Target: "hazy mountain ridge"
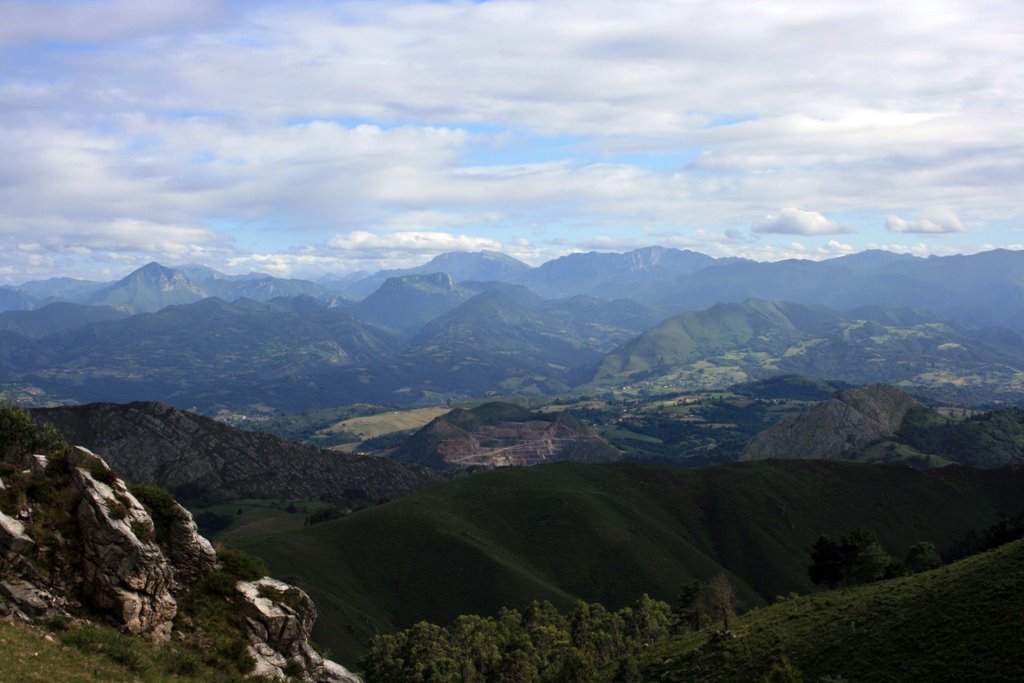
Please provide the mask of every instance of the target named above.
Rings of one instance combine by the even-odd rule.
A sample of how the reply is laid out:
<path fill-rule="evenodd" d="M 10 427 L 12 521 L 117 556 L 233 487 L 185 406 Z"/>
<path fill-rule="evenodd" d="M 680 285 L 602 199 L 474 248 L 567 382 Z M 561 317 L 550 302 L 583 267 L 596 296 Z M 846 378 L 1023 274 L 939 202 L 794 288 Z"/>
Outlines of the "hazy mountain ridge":
<path fill-rule="evenodd" d="M 376 291 L 387 279 L 415 275 L 423 275 L 441 272 L 450 276 L 454 282 L 479 281 L 513 282 L 530 270 L 530 266 L 514 258 L 498 252 L 484 250 L 479 252 L 451 252 L 440 254 L 421 266 L 403 269 L 384 270 L 355 280 L 338 281 L 339 289 L 346 294 L 361 299 Z"/>
<path fill-rule="evenodd" d="M 814 304 L 749 299 L 742 303 L 721 303 L 664 320 L 670 309 L 627 299 L 599 299 L 586 294 L 567 299 L 546 299 L 527 287 L 506 282 L 456 279 L 445 273 L 411 274 L 389 279 L 360 303 L 339 300 L 318 285 L 254 274 L 228 277 L 203 267 L 164 268 L 154 263 L 92 295 L 128 306 L 156 308 L 169 301 L 205 296 L 212 287 L 249 288 L 261 299 L 292 287 L 302 295 L 258 304 L 245 298 L 226 303 L 210 297 L 122 320 L 101 320 L 107 314 L 81 309 L 57 322 L 29 316 L 35 328 L 9 326 L 17 334 L 0 336 L 0 366 L 6 395 L 27 402 L 154 399 L 211 412 L 221 408 L 296 411 L 351 402 L 422 404 L 496 393 L 546 394 L 632 385 L 659 391 L 681 387 L 712 389 L 787 372 L 854 383 L 889 382 L 969 405 L 1011 399 L 1024 389 L 1024 335 L 1006 328 L 976 327 L 949 321 L 956 314 L 973 320 L 1014 319 L 1012 292 L 1022 278 L 1012 270 L 1022 257 L 1016 252 L 989 252 L 968 257 L 919 259 L 875 251 L 821 262 L 802 261 L 765 263 L 718 259 L 672 249 L 650 248 L 622 254 L 578 254 L 529 271 L 487 254 L 450 253 L 437 263 L 463 263 L 465 273 L 520 278 L 579 273 L 581 289 L 598 283 L 640 293 L 639 279 L 666 295 L 685 278 L 694 277 L 685 295 L 725 300 L 737 293 L 770 290 L 859 304 L 843 313 Z M 998 315 L 963 307 L 972 295 L 970 273 L 986 267 L 982 290 L 1006 294 L 1011 305 Z M 926 301 L 956 304 L 937 313 L 918 307 L 924 290 L 946 277 L 962 290 L 955 298 L 931 290 Z M 873 301 L 894 288 L 886 273 L 912 278 L 917 285 L 895 288 L 905 306 L 890 309 Z"/>
<path fill-rule="evenodd" d="M 652 246 L 623 253 L 603 252 L 574 253 L 547 262 L 532 270 L 525 272 L 514 280 L 549 298 L 564 298 L 579 295 L 588 295 L 612 298 L 629 298 L 646 299 L 643 295 L 655 284 L 669 281 L 675 276 L 700 270 L 718 263 L 718 259 L 692 251 Z"/>
<path fill-rule="evenodd" d="M 63 302 L 54 302 L 33 310 L 13 310 L 0 313 L 0 330 L 12 332 L 28 338 L 39 338 L 98 322 L 121 319 L 131 314 L 109 306 L 93 306 Z"/>
<path fill-rule="evenodd" d="M 674 312 L 755 298 L 821 305 L 841 311 L 865 306 L 904 307 L 932 310 L 950 319 L 974 325 L 1001 325 L 1024 330 L 1024 252 L 999 249 L 975 254 L 922 258 L 875 250 L 820 261 L 798 260 L 759 262 L 733 258 L 715 258 L 696 252 L 652 246 L 623 253 L 604 252 L 574 253 L 533 267 L 498 252 L 452 252 L 439 255 L 420 267 L 381 271 L 365 277 L 317 283 L 306 280 L 283 279 L 257 273 L 230 277 L 205 267 L 182 266 L 176 275 L 158 275 L 160 264 L 149 264 L 117 283 L 107 284 L 59 278 L 0 288 L 0 310 L 36 307 L 54 297 L 79 303 L 141 304 L 151 310 L 162 301 L 182 303 L 202 295 L 233 299 L 242 296 L 259 299 L 306 294 L 326 299 L 341 291 L 361 299 L 376 291 L 388 278 L 444 272 L 456 283 L 471 280 L 521 284 L 550 299 L 585 294 L 609 298 L 629 298 Z"/>

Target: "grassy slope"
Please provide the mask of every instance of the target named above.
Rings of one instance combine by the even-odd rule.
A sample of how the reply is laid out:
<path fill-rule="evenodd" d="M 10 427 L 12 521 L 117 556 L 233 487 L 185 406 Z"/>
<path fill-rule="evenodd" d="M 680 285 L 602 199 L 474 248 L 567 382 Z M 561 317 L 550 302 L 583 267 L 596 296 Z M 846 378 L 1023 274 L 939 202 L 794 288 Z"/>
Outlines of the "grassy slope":
<path fill-rule="evenodd" d="M 566 463 L 480 474 L 291 534 L 254 537 L 241 542 L 243 548 L 267 558 L 275 575 L 299 582 L 316 599 L 321 617 L 313 638 L 344 658 L 359 654 L 372 631 L 405 627 L 421 619 L 445 624 L 460 613 L 492 614 L 501 606 L 521 607 L 531 599 L 549 599 L 564 606 L 577 596 L 619 608 L 645 592 L 670 601 L 691 578 L 705 578 L 725 568 L 736 578 L 742 599 L 751 607 L 782 593 L 813 590 L 806 573 L 809 548 L 819 533 L 842 532 L 858 524 L 873 528 L 890 551 L 902 555 L 913 542 L 926 539 L 941 547 L 970 530 L 990 526 L 1000 511 L 1018 511 L 1024 495 L 1024 473 L 976 472 L 957 468 L 930 472 L 858 464 L 791 461 L 734 464 L 701 470 L 680 470 L 624 464 L 594 466 Z"/>
<path fill-rule="evenodd" d="M 57 681 L 133 681 L 139 679 L 131 671 L 110 661 L 98 654 L 82 652 L 74 648 L 63 645 L 52 636 L 47 641 L 45 632 L 19 624 L 0 621 L 0 681 L 15 682 L 36 681 L 42 683 Z"/>
<path fill-rule="evenodd" d="M 841 677 L 849 681 L 1024 681 L 1024 630 L 1020 627 L 1024 606 L 1024 541 L 1019 541 L 924 574 L 792 600 L 748 613 L 733 625 L 734 638 L 708 645 L 711 629 L 662 642 L 645 659 L 645 680 L 686 681 L 760 681 L 775 659 L 784 654 L 809 682 L 824 676 Z"/>

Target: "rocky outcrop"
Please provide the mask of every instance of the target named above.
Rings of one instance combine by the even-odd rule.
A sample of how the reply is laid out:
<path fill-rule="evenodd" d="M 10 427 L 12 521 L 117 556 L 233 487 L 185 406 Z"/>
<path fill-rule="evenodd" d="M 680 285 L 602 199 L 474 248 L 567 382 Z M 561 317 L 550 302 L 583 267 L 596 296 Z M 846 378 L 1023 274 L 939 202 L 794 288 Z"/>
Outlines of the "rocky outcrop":
<path fill-rule="evenodd" d="M 180 582 L 188 584 L 194 583 L 213 570 L 216 564 L 216 553 L 210 542 L 204 537 L 200 535 L 191 513 L 178 503 L 174 501 L 168 521 L 167 538 L 164 551 L 176 571 L 176 577 Z"/>
<path fill-rule="evenodd" d="M 783 421 L 755 436 L 743 451 L 741 460 L 782 459 L 842 459 L 855 454 L 873 442 L 893 435 L 898 431 L 908 411 L 923 406 L 909 395 L 889 385 L 876 384 L 865 387 L 837 392 L 832 398 L 814 405 L 804 413 Z"/>
<path fill-rule="evenodd" d="M 69 609 L 81 598 L 126 632 L 154 640 L 204 638 L 191 616 L 178 611 L 188 593 L 203 590 L 205 579 L 221 569 L 212 545 L 198 533 L 191 514 L 164 491 L 151 487 L 140 487 L 135 496 L 98 455 L 78 446 L 52 463 L 39 455 L 24 458 L 8 474 L 23 493 L 35 489 L 49 491 L 43 501 L 31 500 L 15 512 L 27 522 L 0 511 L 0 616 L 41 624 L 54 615 L 70 616 Z M 341 666 L 320 656 L 307 642 L 317 611 L 307 594 L 295 587 L 266 577 L 255 581 L 239 582 L 233 599 L 223 603 L 226 610 L 239 610 L 244 617 L 245 629 L 237 632 L 257 666 L 254 673 L 273 678 L 298 679 L 312 683 L 361 683 L 360 679 Z M 42 519 L 66 519 L 68 539 L 57 528 L 39 524 Z M 10 497 L 4 505 L 11 511 Z"/>
<path fill-rule="evenodd" d="M 26 535 L 24 524 L 18 520 L 7 515 L 0 511 L 0 561 L 7 562 L 13 562 L 31 550 L 35 544 L 33 540 Z"/>
<path fill-rule="evenodd" d="M 130 633 L 150 636 L 159 640 L 169 638 L 178 605 L 170 591 L 176 571 L 155 542 L 156 532 L 154 521 L 146 509 L 128 490 L 121 479 L 103 474 L 111 471 L 99 457 L 79 446 L 71 453 L 72 477 L 82 496 L 77 511 L 81 540 L 83 593 L 99 608 L 110 614 Z M 109 483 L 98 480 L 97 476 L 107 478 Z"/>
<path fill-rule="evenodd" d="M 249 652 L 256 662 L 255 674 L 281 679 L 295 671 L 304 671 L 303 680 L 325 683 L 361 683 L 361 679 L 334 662 L 325 659 L 309 646 L 308 641 L 316 615 L 315 605 L 305 592 L 291 585 L 266 577 L 255 581 L 238 583 L 236 589 L 241 597 L 250 641 Z"/>

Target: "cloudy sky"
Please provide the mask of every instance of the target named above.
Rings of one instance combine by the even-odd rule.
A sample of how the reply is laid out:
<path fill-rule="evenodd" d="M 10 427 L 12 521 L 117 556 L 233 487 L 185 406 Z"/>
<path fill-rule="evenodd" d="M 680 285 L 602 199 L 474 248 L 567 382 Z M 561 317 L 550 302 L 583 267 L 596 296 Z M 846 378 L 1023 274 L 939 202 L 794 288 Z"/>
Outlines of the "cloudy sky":
<path fill-rule="evenodd" d="M 820 258 L 878 247 L 923 254 L 966 252 L 1024 243 L 1024 4 L 1018 0 L 843 0 L 748 2 L 637 1 L 345 2 L 172 0 L 0 1 L 0 282 L 63 275 L 110 279 L 153 259 L 166 264 L 203 263 L 229 272 L 262 271 L 300 277 L 417 264 L 442 251 L 495 249 L 535 263 L 575 250 L 624 250 L 652 243 L 757 259 Z"/>

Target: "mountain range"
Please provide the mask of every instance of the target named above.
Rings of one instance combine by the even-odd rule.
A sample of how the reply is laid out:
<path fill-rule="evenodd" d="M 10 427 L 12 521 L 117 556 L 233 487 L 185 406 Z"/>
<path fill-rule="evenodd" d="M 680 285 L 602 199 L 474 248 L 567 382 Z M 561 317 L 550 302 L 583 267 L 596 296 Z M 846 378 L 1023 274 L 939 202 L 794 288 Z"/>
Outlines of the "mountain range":
<path fill-rule="evenodd" d="M 930 310 L 948 319 L 978 325 L 1002 325 L 1021 330 L 1024 320 L 1024 252 L 999 249 L 970 255 L 921 258 L 875 250 L 819 261 L 789 259 L 770 263 L 733 258 L 715 258 L 692 251 L 653 246 L 622 253 L 595 252 L 570 254 L 534 267 L 497 252 L 454 252 L 439 255 L 420 267 L 398 270 L 387 270 L 361 277 L 313 281 L 279 278 L 259 273 L 231 276 L 195 264 L 168 269 L 153 262 L 113 284 L 58 278 L 0 287 L 0 311 L 33 308 L 58 300 L 80 303 L 131 306 L 136 311 L 153 311 L 162 306 L 215 295 L 229 301 L 242 297 L 264 300 L 282 296 L 305 295 L 328 299 L 340 294 L 361 300 L 379 289 L 389 278 L 446 273 L 456 284 L 467 281 L 490 281 L 524 285 L 545 298 L 558 299 L 582 294 L 615 299 L 633 299 L 670 312 L 706 308 L 717 303 L 739 302 L 752 298 L 822 305 L 841 311 L 863 306 L 908 307 Z"/>
<path fill-rule="evenodd" d="M 645 392 L 694 388 L 717 389 L 786 372 L 852 383 L 889 382 L 938 399 L 968 404 L 1016 401 L 1024 384 L 1024 252 L 1005 251 L 926 259 L 875 251 L 823 261 L 751 262 L 654 247 L 621 254 L 573 254 L 533 268 L 490 252 L 445 254 L 414 270 L 378 272 L 374 289 L 357 302 L 344 298 L 329 284 L 252 274 L 231 277 L 198 265 L 171 269 L 152 263 L 112 284 L 60 279 L 27 283 L 25 291 L 5 288 L 2 296 L 31 298 L 35 309 L 0 312 L 0 393 L 11 400 L 40 405 L 62 402 L 157 400 L 202 411 L 293 412 L 357 402 L 402 405 L 433 404 L 477 396 L 597 393 L 628 387 Z"/>

